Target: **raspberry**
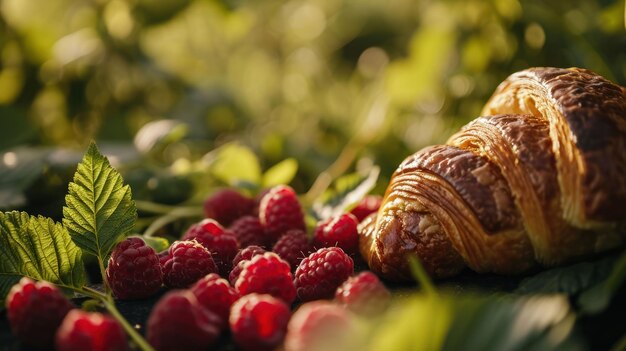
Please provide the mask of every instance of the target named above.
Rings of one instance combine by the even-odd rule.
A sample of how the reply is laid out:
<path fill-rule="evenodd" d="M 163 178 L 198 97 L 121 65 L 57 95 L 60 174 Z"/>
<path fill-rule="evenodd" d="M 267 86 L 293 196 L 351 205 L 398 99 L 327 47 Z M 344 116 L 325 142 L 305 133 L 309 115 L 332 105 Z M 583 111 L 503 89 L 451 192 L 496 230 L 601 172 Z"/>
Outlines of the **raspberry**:
<path fill-rule="evenodd" d="M 109 260 L 106 272 L 107 281 L 115 296 L 120 299 L 139 299 L 148 297 L 156 293 L 161 287 L 163 280 L 162 272 L 156 252 L 141 239 L 136 237 L 131 237 L 118 244 L 114 250 Z"/>
<path fill-rule="evenodd" d="M 222 276 L 227 276 L 232 267 L 232 261 L 238 250 L 238 244 L 234 233 L 226 230 L 217 222 L 211 219 L 205 219 L 191 226 L 183 236 L 183 240 L 190 240 L 195 239 L 206 248 L 211 253 L 216 264 Z"/>
<path fill-rule="evenodd" d="M 12 332 L 20 341 L 26 345 L 40 348 L 47 347 L 53 343 L 55 333 L 66 315 L 74 307 L 55 286 L 47 282 L 35 282 L 25 276 L 11 288 L 6 300 L 7 313 Z"/>
<path fill-rule="evenodd" d="M 204 201 L 204 210 L 206 217 L 214 219 L 223 225 L 226 226 L 230 225 L 233 221 L 243 216 L 252 214 L 255 206 L 255 202 L 254 199 L 249 198 L 232 189 L 224 189 L 216 192 Z"/>
<path fill-rule="evenodd" d="M 303 301 L 307 301 L 319 299 L 332 298 L 338 286 L 342 284 L 345 280 L 353 274 L 354 268 L 353 260 L 338 247 L 321 248 L 302 260 L 295 273 L 295 285 L 298 297 Z"/>
<path fill-rule="evenodd" d="M 285 184 L 271 189 L 261 200 L 259 218 L 272 245 L 284 232 L 290 229 L 305 229 L 304 217 L 302 208 L 293 189 Z"/>
<path fill-rule="evenodd" d="M 388 305 L 390 300 L 390 293 L 385 287 L 376 275 L 369 271 L 364 271 L 355 276 L 348 278 L 337 290 L 335 294 L 335 300 L 341 304 L 346 306 L 354 312 L 366 315 L 375 315 L 384 311 Z"/>
<path fill-rule="evenodd" d="M 240 294 L 244 295 L 252 293 L 268 294 L 281 299 L 290 305 L 295 299 L 296 293 L 289 264 L 274 253 L 267 252 L 262 255 L 257 255 L 245 264 L 236 282 L 235 287 Z"/>
<path fill-rule="evenodd" d="M 170 246 L 168 257 L 161 262 L 165 262 L 162 267 L 165 286 L 176 288 L 185 288 L 194 283 L 201 278 L 210 273 L 217 273 L 217 268 L 212 257 L 205 247 L 195 241 L 176 241 Z"/>
<path fill-rule="evenodd" d="M 233 222 L 228 229 L 234 233 L 241 248 L 244 248 L 253 245 L 262 246 L 266 246 L 267 239 L 264 230 L 258 217 L 252 216 L 244 216 Z"/>
<path fill-rule="evenodd" d="M 180 350 L 207 350 L 217 339 L 221 331 L 222 320 L 218 315 L 206 309 L 199 303 L 194 294 L 186 290 L 169 292 L 157 302 L 148 319 L 146 336 L 147 340 L 157 351 Z"/>
<path fill-rule="evenodd" d="M 234 286 L 239 275 L 243 269 L 243 267 L 247 261 L 251 260 L 255 256 L 266 252 L 262 247 L 252 245 L 245 248 L 239 251 L 233 260 L 233 268 L 229 275 L 229 279 L 230 283 Z"/>
<path fill-rule="evenodd" d="M 382 203 L 382 197 L 375 195 L 367 195 L 349 212 L 357 218 L 358 222 L 362 221 L 369 215 L 378 211 Z"/>
<path fill-rule="evenodd" d="M 246 351 L 256 351 L 273 350 L 281 343 L 285 335 L 290 315 L 290 309 L 283 301 L 267 294 L 250 294 L 243 297 L 233 304 L 232 311 L 229 321 L 235 343 L 242 349 Z"/>
<path fill-rule="evenodd" d="M 328 301 L 317 301 L 303 304 L 299 309 L 295 311 L 288 325 L 288 331 L 285 340 L 285 351 L 315 351 L 338 350 L 348 350 L 361 349 L 354 347 L 350 347 L 351 339 L 355 325 L 352 315 L 342 307 Z"/>
<path fill-rule="evenodd" d="M 216 274 L 213 273 L 206 276 L 200 280 L 191 288 L 191 292 L 195 295 L 200 304 L 220 317 L 223 328 L 227 325 L 231 306 L 239 297 L 239 295 L 234 288 L 231 287 L 227 281 Z"/>
<path fill-rule="evenodd" d="M 130 350 L 124 331 L 119 323 L 112 317 L 98 313 L 91 313 L 76 309 L 68 313 L 63 322 L 56 335 L 56 351 L 107 351 Z"/>
<path fill-rule="evenodd" d="M 356 253 L 358 248 L 358 220 L 351 214 L 343 214 L 336 217 L 332 217 L 319 223 L 315 231 L 313 241 L 313 245 L 317 248 L 336 246 L 342 248 L 347 253 L 351 255 Z"/>
<path fill-rule="evenodd" d="M 286 232 L 275 244 L 272 251 L 279 255 L 284 260 L 290 264 L 292 271 L 296 269 L 303 258 L 309 255 L 311 248 L 307 234 L 301 230 L 294 229 Z"/>

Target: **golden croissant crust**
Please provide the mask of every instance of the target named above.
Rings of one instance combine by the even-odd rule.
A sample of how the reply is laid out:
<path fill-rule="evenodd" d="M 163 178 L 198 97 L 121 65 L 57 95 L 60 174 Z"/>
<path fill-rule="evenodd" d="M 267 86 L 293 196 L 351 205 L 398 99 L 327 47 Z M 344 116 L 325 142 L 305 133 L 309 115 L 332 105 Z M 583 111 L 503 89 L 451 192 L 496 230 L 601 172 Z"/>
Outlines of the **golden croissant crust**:
<path fill-rule="evenodd" d="M 500 85 L 483 110 L 483 117 L 474 120 L 449 139 L 446 145 L 427 147 L 406 158 L 393 175 L 379 212 L 362 222 L 360 230 L 360 249 L 370 268 L 388 279 L 399 280 L 411 279 L 406 261 L 407 255 L 417 255 L 428 272 L 435 277 L 447 277 L 457 274 L 466 266 L 478 272 L 492 272 L 506 274 L 520 273 L 538 265 L 553 266 L 622 245 L 625 240 L 623 225 L 626 219 L 626 90 L 587 70 L 578 69 L 532 68 L 512 75 Z"/>

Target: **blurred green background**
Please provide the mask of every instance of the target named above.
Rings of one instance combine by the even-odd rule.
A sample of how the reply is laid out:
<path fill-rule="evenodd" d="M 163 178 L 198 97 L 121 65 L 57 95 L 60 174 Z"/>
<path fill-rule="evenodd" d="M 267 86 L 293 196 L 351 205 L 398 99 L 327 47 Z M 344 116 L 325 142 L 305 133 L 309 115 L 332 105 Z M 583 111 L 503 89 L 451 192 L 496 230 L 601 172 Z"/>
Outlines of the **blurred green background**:
<path fill-rule="evenodd" d="M 381 169 L 378 193 L 402 158 L 423 146 L 444 141 L 454 130 L 475 117 L 499 82 L 513 72 L 532 66 L 587 67 L 621 84 L 626 84 L 626 46 L 624 1 L 578 0 L 444 0 L 294 0 L 290 1 L 204 0 L 1 0 L 0 16 L 0 208 L 34 208 L 49 215 L 67 189 L 66 183 L 90 140 L 96 140 L 133 186 L 134 196 L 162 203 L 192 202 L 210 192 L 211 186 L 198 188 L 198 184 L 219 184 L 201 176 L 216 158 L 212 150 L 235 141 L 250 148 L 258 157 L 262 170 L 290 156 L 298 161 L 298 173 L 292 184 L 300 192 L 306 192 L 321 172 L 331 166 L 329 178 L 376 163 Z"/>

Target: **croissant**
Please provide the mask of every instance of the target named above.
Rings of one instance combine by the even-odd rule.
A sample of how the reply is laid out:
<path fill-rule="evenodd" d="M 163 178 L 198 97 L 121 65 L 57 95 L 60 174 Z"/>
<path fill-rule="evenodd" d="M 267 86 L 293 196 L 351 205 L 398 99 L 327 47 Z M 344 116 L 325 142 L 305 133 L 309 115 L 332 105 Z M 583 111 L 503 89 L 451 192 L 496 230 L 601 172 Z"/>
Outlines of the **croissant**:
<path fill-rule="evenodd" d="M 513 74 L 501 83 L 482 111 L 483 117 L 477 118 L 451 137 L 446 144 L 428 147 L 406 158 L 393 174 L 378 213 L 367 218 L 360 224 L 359 241 L 360 251 L 372 270 L 390 280 L 410 280 L 407 255 L 416 255 L 430 275 L 436 278 L 451 277 L 467 267 L 477 272 L 516 274 L 537 268 L 557 265 L 620 246 L 625 242 L 626 204 L 626 89 L 584 69 L 533 68 Z"/>

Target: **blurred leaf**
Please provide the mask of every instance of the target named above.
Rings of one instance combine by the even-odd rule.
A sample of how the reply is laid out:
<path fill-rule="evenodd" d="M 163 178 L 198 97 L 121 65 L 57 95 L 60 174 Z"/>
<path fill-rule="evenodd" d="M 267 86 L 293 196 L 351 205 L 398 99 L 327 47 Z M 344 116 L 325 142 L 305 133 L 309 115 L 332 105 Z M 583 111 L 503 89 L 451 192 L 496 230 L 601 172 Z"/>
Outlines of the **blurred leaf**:
<path fill-rule="evenodd" d="M 134 237 L 138 237 L 145 241 L 147 245 L 151 247 L 158 253 L 164 251 L 168 249 L 170 245 L 170 243 L 166 238 L 153 236 L 137 235 L 133 235 Z"/>
<path fill-rule="evenodd" d="M 128 185 L 124 185 L 123 180 L 119 172 L 112 167 L 106 157 L 101 154 L 93 142 L 78 167 L 68 191 L 66 198 L 66 205 L 63 209 L 63 223 L 69 232 L 73 240 L 82 250 L 95 256 L 102 261 L 106 259 L 114 245 L 133 228 L 137 215 L 136 207 L 132 199 L 131 190 Z"/>
<path fill-rule="evenodd" d="M 0 208 L 9 209 L 20 207 L 26 205 L 26 198 L 23 192 L 41 175 L 46 164 L 46 159 L 49 154 L 49 149 L 39 149 L 24 147 L 5 152 L 0 155 Z"/>
<path fill-rule="evenodd" d="M 589 314 L 593 314 L 601 312 L 608 307 L 614 295 L 623 284 L 626 279 L 626 250 L 615 262 L 608 278 L 600 284 L 590 288 L 581 294 L 578 300 L 578 303 L 582 311 Z"/>
<path fill-rule="evenodd" d="M 371 351 L 384 350 L 405 351 L 421 351 L 440 350 L 443 344 L 454 315 L 453 307 L 450 301 L 437 298 L 432 295 L 417 295 L 412 297 L 396 300 L 386 314 L 372 330 L 373 336 L 369 343 Z"/>
<path fill-rule="evenodd" d="M 366 174 L 354 173 L 343 176 L 337 179 L 331 189 L 329 189 L 317 200 L 312 204 L 312 214 L 318 221 L 342 214 L 347 211 L 361 200 L 376 184 L 380 170 L 378 167 L 374 166 Z"/>
<path fill-rule="evenodd" d="M 479 350 L 483 351 L 516 350 L 522 351 L 533 350 L 579 350 L 583 348 L 571 334 L 575 319 L 570 309 L 567 297 L 563 295 L 546 295 L 517 298 L 513 298 L 509 296 L 476 298 L 463 298 L 455 300 L 455 317 L 447 334 L 442 350 Z"/>
<path fill-rule="evenodd" d="M 522 280 L 516 292 L 525 294 L 530 293 L 564 293 L 570 295 L 575 295 L 605 280 L 609 275 L 617 260 L 617 256 L 613 255 L 593 262 L 587 262 L 579 263 L 564 267 L 553 268 L 549 270 L 539 273 L 534 276 Z"/>
<path fill-rule="evenodd" d="M 278 185 L 285 184 L 289 184 L 296 174 L 298 169 L 298 162 L 293 158 L 288 158 L 276 164 L 270 168 L 263 174 L 262 187 L 269 188 Z"/>
<path fill-rule="evenodd" d="M 72 241 L 68 232 L 62 225 L 48 218 L 30 216 L 24 212 L 12 212 L 0 213 L 0 301 L 3 301 L 11 286 L 22 276 L 26 276 L 36 280 L 46 280 L 62 287 L 75 288 L 81 288 L 85 282 L 85 272 L 82 259 L 82 252 Z"/>
<path fill-rule="evenodd" d="M 147 123 L 136 133 L 134 140 L 135 147 L 143 154 L 147 154 L 161 150 L 166 145 L 180 140 L 186 136 L 188 131 L 188 125 L 180 121 L 167 119 L 163 119 Z"/>
<path fill-rule="evenodd" d="M 247 147 L 234 143 L 221 147 L 217 152 L 216 157 L 211 167 L 211 171 L 214 176 L 221 181 L 231 186 L 235 186 L 239 183 L 246 182 L 259 186 L 261 179 L 261 169 L 258 158 L 252 150 Z"/>

